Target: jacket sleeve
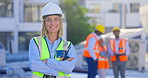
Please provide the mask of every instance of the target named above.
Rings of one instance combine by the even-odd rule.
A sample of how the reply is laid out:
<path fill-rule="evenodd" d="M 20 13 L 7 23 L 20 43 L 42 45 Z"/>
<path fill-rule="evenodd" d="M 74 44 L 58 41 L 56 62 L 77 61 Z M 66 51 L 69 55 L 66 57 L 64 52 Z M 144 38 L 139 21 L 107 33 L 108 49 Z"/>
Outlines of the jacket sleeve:
<path fill-rule="evenodd" d="M 49 58 L 47 62 L 47 65 L 59 71 L 61 71 L 65 73 L 66 74 L 70 74 L 73 70 L 75 68 L 76 60 L 77 60 L 75 50 L 73 45 L 71 43 L 68 53 L 68 57 L 73 58 L 74 58 L 74 59 L 70 61 L 65 61 L 67 60 L 63 61 L 58 61 L 54 58 Z"/>
<path fill-rule="evenodd" d="M 111 51 L 111 47 L 110 42 L 108 42 L 107 47 L 108 51 L 111 56 L 114 55 L 114 52 Z"/>
<path fill-rule="evenodd" d="M 89 39 L 88 44 L 88 50 L 90 54 L 94 61 L 95 59 L 96 61 L 97 57 L 95 54 L 94 49 L 94 48 L 96 41 L 97 40 L 93 37 Z"/>
<path fill-rule="evenodd" d="M 102 51 L 104 52 L 100 52 L 100 56 L 107 57 L 111 56 L 110 55 L 110 53 L 107 53 L 106 55 L 106 51 Z"/>
<path fill-rule="evenodd" d="M 34 41 L 34 39 L 32 39 L 30 40 L 29 49 L 29 60 L 30 68 L 32 71 L 33 72 L 38 72 L 48 75 L 52 75 L 57 76 L 58 75 L 58 71 L 57 71 L 54 69 L 48 66 L 47 65 L 47 64 L 41 61 L 40 58 L 39 54 L 39 50 L 37 46 Z"/>
<path fill-rule="evenodd" d="M 128 56 L 130 54 L 130 50 L 129 43 L 130 42 L 126 41 L 126 55 Z"/>

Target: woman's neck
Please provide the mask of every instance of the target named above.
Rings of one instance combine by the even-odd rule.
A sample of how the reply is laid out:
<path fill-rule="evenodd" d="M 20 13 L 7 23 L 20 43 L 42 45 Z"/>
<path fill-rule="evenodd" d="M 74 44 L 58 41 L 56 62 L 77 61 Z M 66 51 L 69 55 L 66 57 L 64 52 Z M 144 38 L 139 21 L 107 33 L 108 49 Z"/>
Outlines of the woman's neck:
<path fill-rule="evenodd" d="M 52 34 L 48 34 L 48 38 L 53 44 L 55 40 L 56 41 L 58 39 L 58 35 L 53 33 Z"/>

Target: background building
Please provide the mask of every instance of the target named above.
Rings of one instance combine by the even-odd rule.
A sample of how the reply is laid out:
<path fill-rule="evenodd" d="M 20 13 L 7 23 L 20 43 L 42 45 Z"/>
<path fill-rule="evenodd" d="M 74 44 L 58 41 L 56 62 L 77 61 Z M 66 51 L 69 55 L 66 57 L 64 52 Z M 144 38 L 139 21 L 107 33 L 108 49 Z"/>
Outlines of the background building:
<path fill-rule="evenodd" d="M 87 12 L 87 16 L 91 17 L 92 18 L 90 22 L 91 23 L 98 23 L 103 24 L 108 27 L 112 27 L 117 26 L 124 28 L 134 28 L 141 27 L 139 16 L 139 8 L 140 6 L 148 4 L 148 1 L 146 0 L 85 0 L 85 7 L 88 8 L 89 12 L 88 14 Z"/>
<path fill-rule="evenodd" d="M 28 49 L 29 42 L 32 37 L 35 36 L 39 35 L 39 31 L 41 30 L 41 20 L 40 16 L 42 7 L 46 4 L 50 2 L 59 3 L 59 0 L 0 0 L 0 43 L 1 41 L 4 45 L 7 52 L 12 52 L 14 53 L 19 51 L 19 52 L 23 51 L 27 51 Z M 64 32 L 64 38 L 66 38 L 65 32 Z M 64 25 L 66 25 L 65 22 Z M 66 31 L 65 29 L 64 31 Z"/>
<path fill-rule="evenodd" d="M 0 0 L 0 43 L 1 41 L 4 45 L 7 52 L 11 52 L 15 53 L 16 52 L 27 51 L 28 49 L 29 42 L 32 37 L 35 36 L 39 35 L 39 31 L 41 30 L 41 21 L 40 16 L 42 7 L 47 3 L 49 2 L 53 2 L 59 4 L 59 1 L 61 0 Z M 94 23 L 103 24 L 107 27 L 107 31 L 109 31 L 112 27 L 117 26 L 121 27 L 122 28 L 137 28 L 141 27 L 139 16 L 139 7 L 143 5 L 148 4 L 148 1 L 146 0 L 78 0 L 79 4 L 87 8 L 89 12 L 85 15 L 88 16 L 92 19 L 89 22 L 88 20 L 89 23 L 94 24 Z M 64 22 L 64 37 L 66 40 L 66 22 Z"/>

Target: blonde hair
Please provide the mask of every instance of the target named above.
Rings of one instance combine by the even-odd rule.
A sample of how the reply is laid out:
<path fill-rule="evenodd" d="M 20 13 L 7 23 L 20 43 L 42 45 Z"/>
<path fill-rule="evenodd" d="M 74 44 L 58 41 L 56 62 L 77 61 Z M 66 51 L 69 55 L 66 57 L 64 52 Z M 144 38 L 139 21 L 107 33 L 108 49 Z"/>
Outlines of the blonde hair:
<path fill-rule="evenodd" d="M 48 37 L 47 33 L 48 35 L 48 32 L 46 28 L 45 23 L 46 19 L 44 17 L 42 25 L 41 35 L 42 37 L 47 36 Z M 63 35 L 63 23 L 61 17 L 60 18 L 60 28 L 58 32 L 59 37 L 62 37 Z"/>

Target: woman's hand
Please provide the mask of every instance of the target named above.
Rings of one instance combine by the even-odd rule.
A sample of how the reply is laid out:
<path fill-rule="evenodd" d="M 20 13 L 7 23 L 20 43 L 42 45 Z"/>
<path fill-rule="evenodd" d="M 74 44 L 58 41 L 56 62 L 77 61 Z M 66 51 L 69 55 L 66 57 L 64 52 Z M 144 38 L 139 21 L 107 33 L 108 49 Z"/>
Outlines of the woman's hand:
<path fill-rule="evenodd" d="M 66 61 L 70 61 L 74 59 L 75 58 L 70 58 L 66 59 Z M 61 58 L 60 61 L 63 61 L 64 58 Z"/>

